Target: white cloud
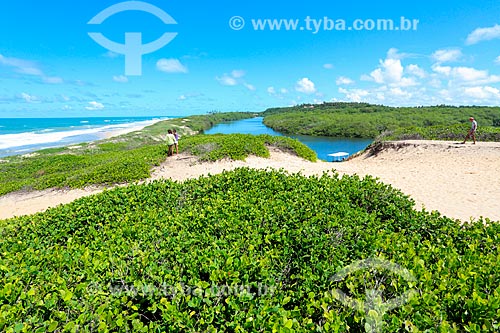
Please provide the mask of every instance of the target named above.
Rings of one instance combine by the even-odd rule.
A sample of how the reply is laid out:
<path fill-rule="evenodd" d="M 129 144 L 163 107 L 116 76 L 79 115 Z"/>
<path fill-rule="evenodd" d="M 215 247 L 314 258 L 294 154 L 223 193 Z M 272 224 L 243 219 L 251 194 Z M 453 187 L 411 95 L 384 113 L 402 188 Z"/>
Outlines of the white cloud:
<path fill-rule="evenodd" d="M 234 70 L 231 72 L 231 76 L 234 78 L 241 78 L 245 76 L 246 72 L 242 70 Z"/>
<path fill-rule="evenodd" d="M 128 77 L 124 76 L 125 75 L 122 75 L 118 76 L 113 76 L 113 80 L 116 82 L 121 83 L 128 83 L 129 81 Z"/>
<path fill-rule="evenodd" d="M 385 60 L 379 60 L 379 66 L 368 75 L 366 74 L 361 75 L 360 79 L 363 81 L 371 81 L 382 85 L 389 85 L 392 87 L 404 87 L 415 86 L 421 84 L 415 79 L 425 77 L 425 72 L 416 65 L 411 65 L 406 68 L 406 73 L 411 75 L 414 77 L 404 77 L 405 70 L 400 59 L 414 57 L 415 55 L 400 53 L 396 48 L 392 48 L 387 52 L 387 56 Z"/>
<path fill-rule="evenodd" d="M 0 64 L 9 67 L 13 67 L 16 72 L 22 74 L 37 76 L 43 76 L 42 70 L 38 68 L 37 64 L 35 62 L 16 58 L 12 58 L 6 57 L 0 54 Z"/>
<path fill-rule="evenodd" d="M 438 92 L 438 93 L 441 98 L 446 101 L 452 101 L 453 99 L 453 97 L 451 91 L 444 89 L 443 89 Z"/>
<path fill-rule="evenodd" d="M 93 101 L 88 103 L 89 105 L 84 109 L 91 111 L 101 110 L 105 108 L 103 104 L 95 101 Z"/>
<path fill-rule="evenodd" d="M 156 66 L 158 70 L 167 73 L 188 73 L 188 69 L 177 59 L 167 59 L 163 58 L 163 59 L 158 60 Z"/>
<path fill-rule="evenodd" d="M 343 94 L 345 94 L 347 99 L 354 102 L 359 102 L 363 101 L 364 97 L 368 96 L 370 94 L 367 90 L 359 89 L 352 89 L 348 90 L 344 88 L 340 87 L 338 91 Z"/>
<path fill-rule="evenodd" d="M 303 78 L 298 81 L 297 81 L 295 89 L 296 89 L 296 91 L 307 94 L 312 94 L 316 92 L 315 84 L 308 78 Z"/>
<path fill-rule="evenodd" d="M 496 57 L 494 61 L 496 64 L 500 64 L 500 56 Z"/>
<path fill-rule="evenodd" d="M 398 53 L 397 49 L 390 49 L 387 54 L 387 59 L 379 61 L 379 66 L 368 75 L 364 74 L 360 77 L 362 81 L 371 81 L 383 85 L 388 85 L 392 87 L 403 87 L 416 86 L 420 84 L 417 80 L 417 78 L 421 78 L 425 76 L 425 72 L 416 65 L 411 65 L 406 68 L 406 73 L 411 75 L 414 77 L 404 77 L 405 70 L 400 60 L 405 57 L 410 57 L 410 55 Z"/>
<path fill-rule="evenodd" d="M 284 88 L 282 88 L 278 90 L 275 87 L 271 86 L 267 88 L 267 91 L 270 96 L 278 97 L 276 98 L 282 99 L 289 93 L 288 89 Z"/>
<path fill-rule="evenodd" d="M 64 80 L 62 78 L 58 77 L 44 77 L 43 80 L 45 83 L 54 84 L 60 84 L 64 83 Z"/>
<path fill-rule="evenodd" d="M 488 75 L 488 71 L 484 70 L 478 70 L 474 68 L 466 67 L 457 67 L 452 69 L 452 73 L 455 77 L 464 81 L 474 81 L 488 79 L 489 73 Z"/>
<path fill-rule="evenodd" d="M 462 54 L 461 50 L 457 49 L 441 49 L 443 50 L 438 50 L 433 53 L 431 57 L 432 57 L 432 59 L 439 63 L 450 62 L 458 61 L 462 56 Z"/>
<path fill-rule="evenodd" d="M 431 87 L 436 88 L 440 88 L 442 84 L 441 80 L 438 80 L 440 79 L 433 77 L 435 78 L 433 78 L 429 81 L 428 81 L 427 85 L 429 85 Z"/>
<path fill-rule="evenodd" d="M 394 48 L 390 48 L 387 53 L 387 54 L 386 58 L 388 59 L 401 60 L 407 58 L 412 58 L 417 57 L 417 55 L 408 53 L 400 53 L 398 49 Z"/>
<path fill-rule="evenodd" d="M 391 88 L 389 91 L 390 94 L 397 97 L 402 97 L 408 99 L 412 97 L 412 95 L 410 92 L 402 90 L 401 88 L 397 87 L 395 88 Z"/>
<path fill-rule="evenodd" d="M 390 59 L 399 60 L 405 57 L 405 54 L 399 54 L 398 51 L 399 53 L 398 49 L 394 48 L 390 48 L 387 53 L 387 57 L 385 58 Z"/>
<path fill-rule="evenodd" d="M 37 102 L 39 101 L 37 97 L 23 92 L 24 93 L 21 93 L 20 97 L 28 103 L 32 103 Z"/>
<path fill-rule="evenodd" d="M 492 27 L 482 28 L 478 28 L 476 29 L 471 33 L 467 36 L 466 43 L 467 45 L 471 45 L 484 41 L 500 38 L 500 25 L 496 24 Z"/>
<path fill-rule="evenodd" d="M 495 83 L 500 82 L 500 76 L 496 75 L 490 75 L 487 70 L 479 70 L 474 68 L 468 67 L 453 67 L 435 65 L 432 67 L 433 71 L 459 83 L 463 83 L 477 85 L 482 84 Z"/>
<path fill-rule="evenodd" d="M 6 57 L 0 54 L 0 64 L 5 66 L 12 67 L 15 72 L 21 74 L 39 77 L 44 83 L 53 84 L 58 84 L 65 83 L 63 79 L 59 77 L 52 77 L 46 76 L 42 70 L 38 66 L 36 62 L 16 58 L 12 58 Z"/>
<path fill-rule="evenodd" d="M 425 67 L 419 64 L 412 63 L 406 64 L 404 58 L 414 57 L 400 52 L 395 49 L 390 49 L 387 53 L 386 58 L 380 60 L 378 66 L 370 72 L 361 76 L 361 81 L 368 81 L 359 86 L 357 82 L 349 86 L 340 84 L 348 82 L 342 79 L 348 76 L 339 76 L 336 81 L 341 100 L 399 106 L 412 105 L 436 105 L 440 104 L 457 105 L 500 105 L 500 75 L 493 74 L 489 71 L 468 66 L 449 66 L 448 62 L 460 60 L 465 60 L 462 51 L 455 49 L 440 49 L 432 54 L 433 63 Z M 495 61 L 500 65 L 500 55 Z"/>
<path fill-rule="evenodd" d="M 221 84 L 225 86 L 235 86 L 238 84 L 237 80 L 233 77 L 226 74 L 225 74 L 221 77 L 216 77 L 217 81 Z"/>
<path fill-rule="evenodd" d="M 338 85 L 348 85 L 356 83 L 351 79 L 347 77 L 343 76 L 341 76 L 337 78 L 336 83 Z"/>
<path fill-rule="evenodd" d="M 228 86 L 236 86 L 240 84 L 244 86 L 246 88 L 251 91 L 255 91 L 256 87 L 253 85 L 245 81 L 243 78 L 246 74 L 247 73 L 243 70 L 234 70 L 229 74 L 225 73 L 220 77 L 216 77 L 216 79 L 221 85 Z"/>
<path fill-rule="evenodd" d="M 403 67 L 399 59 L 392 59 L 388 58 L 383 61 L 381 59 L 379 68 L 378 68 L 370 73 L 370 77 L 377 83 L 383 84 L 386 83 L 396 83 L 402 80 L 403 72 Z"/>
<path fill-rule="evenodd" d="M 451 72 L 452 68 L 450 66 L 446 66 L 434 65 L 433 67 L 432 65 L 432 70 L 437 73 L 440 74 L 447 76 L 449 76 Z"/>
<path fill-rule="evenodd" d="M 177 99 L 177 100 L 182 101 L 186 101 L 186 100 L 200 97 L 205 96 L 201 93 L 195 92 L 190 92 L 192 93 L 187 93 L 180 95 Z"/>
<path fill-rule="evenodd" d="M 251 85 L 253 84 L 244 83 L 243 84 L 247 89 L 251 91 L 255 91 L 256 90 L 255 86 Z"/>
<path fill-rule="evenodd" d="M 334 68 L 333 64 L 327 63 L 328 64 L 324 64 L 323 67 L 323 68 L 328 69 L 329 69 L 329 70 Z"/>
<path fill-rule="evenodd" d="M 425 78 L 427 75 L 425 71 L 417 65 L 413 64 L 411 64 L 406 67 L 407 74 L 408 73 L 411 75 L 413 75 L 421 79 Z"/>
<path fill-rule="evenodd" d="M 468 87 L 464 88 L 464 93 L 468 96 L 478 99 L 482 100 L 483 99 L 492 99 L 490 98 L 499 99 L 500 97 L 500 90 L 496 88 L 489 86 L 477 86 L 475 87 Z"/>

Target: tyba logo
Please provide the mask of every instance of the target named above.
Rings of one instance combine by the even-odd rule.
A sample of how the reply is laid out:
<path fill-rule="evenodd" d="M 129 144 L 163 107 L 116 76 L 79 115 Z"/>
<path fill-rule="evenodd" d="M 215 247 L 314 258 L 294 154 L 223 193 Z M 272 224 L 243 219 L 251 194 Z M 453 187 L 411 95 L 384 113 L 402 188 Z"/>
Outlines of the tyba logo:
<path fill-rule="evenodd" d="M 144 45 L 142 42 L 142 33 L 134 32 L 125 32 L 125 44 L 120 44 L 110 40 L 101 33 L 92 32 L 88 34 L 96 43 L 113 52 L 125 55 L 125 75 L 134 76 L 138 76 L 142 75 L 142 55 L 152 53 L 164 47 L 176 37 L 178 33 L 165 33 L 157 40 Z M 100 25 L 108 18 L 118 13 L 129 11 L 141 11 L 149 13 L 159 18 L 165 25 L 178 23 L 167 13 L 161 9 L 151 4 L 139 1 L 128 1 L 113 5 L 102 11 L 89 21 L 88 24 L 96 25 Z"/>
<path fill-rule="evenodd" d="M 385 302 L 383 301 L 382 288 L 372 289 L 367 287 L 365 301 L 352 298 L 339 289 L 332 290 L 332 295 L 344 305 L 365 314 L 365 331 L 369 333 L 378 333 L 383 332 L 383 316 L 388 312 L 403 305 L 418 293 L 415 289 L 410 289 L 398 296 Z M 342 269 L 331 278 L 332 281 L 337 282 L 344 280 L 352 273 L 362 270 L 372 270 L 375 272 L 387 271 L 400 277 L 411 285 L 415 285 L 417 281 L 411 272 L 404 268 L 394 263 L 378 258 L 370 258 L 358 261 Z M 382 281 L 377 281 L 377 286 Z M 364 281 L 365 286 L 368 281 Z"/>

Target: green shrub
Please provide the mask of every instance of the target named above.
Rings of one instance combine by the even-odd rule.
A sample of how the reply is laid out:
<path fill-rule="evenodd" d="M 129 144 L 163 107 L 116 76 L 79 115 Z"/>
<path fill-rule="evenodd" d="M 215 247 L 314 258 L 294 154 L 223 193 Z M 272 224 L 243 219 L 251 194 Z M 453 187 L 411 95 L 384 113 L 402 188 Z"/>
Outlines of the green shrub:
<path fill-rule="evenodd" d="M 442 126 L 418 127 L 399 128 L 393 131 L 389 131 L 381 134 L 377 139 L 378 141 L 399 140 L 457 140 L 462 141 L 468 132 L 470 125 L 458 125 Z M 479 141 L 491 141 L 500 142 L 500 129 L 495 127 L 480 126 L 476 133 L 476 139 Z"/>
<path fill-rule="evenodd" d="M 166 157 L 166 147 L 161 141 L 140 145 L 127 141 L 125 142 L 108 142 L 102 143 L 93 148 L 86 147 L 80 151 L 59 152 L 53 155 L 45 154 L 29 157 L 10 157 L 7 163 L 0 163 L 0 195 L 19 190 L 41 190 L 54 187 L 62 187 L 79 188 L 91 185 L 113 184 L 141 180 L 149 177 L 151 168 L 160 164 Z M 296 140 L 285 138 L 275 138 L 271 136 L 257 136 L 236 134 L 228 135 L 198 135 L 183 137 L 180 146 L 181 151 L 187 151 L 199 156 L 200 160 L 208 160 L 212 161 L 227 158 L 238 160 L 243 160 L 249 155 L 269 157 L 268 146 L 274 146 L 297 155 L 311 161 L 316 161 L 316 154 L 306 146 Z"/>
<path fill-rule="evenodd" d="M 338 288 L 358 299 L 363 299 L 366 287 L 383 288 L 384 297 L 391 298 L 412 289 L 418 292 L 408 303 L 387 313 L 383 318 L 388 332 L 496 332 L 499 328 L 500 287 L 499 249 L 500 225 L 484 221 L 464 226 L 437 213 L 413 211 L 413 201 L 396 190 L 373 179 L 332 175 L 308 178 L 276 171 L 237 170 L 218 175 L 191 180 L 181 183 L 166 181 L 118 188 L 31 216 L 0 221 L 0 331 L 11 332 L 128 332 L 132 331 L 173 332 L 312 332 L 364 332 L 364 315 L 344 306 L 332 296 L 331 290 Z M 381 258 L 399 264 L 415 276 L 415 282 L 409 282 L 385 272 L 372 275 L 359 271 L 338 282 L 330 279 L 344 267 L 358 260 L 372 257 Z M 249 286 L 243 292 L 238 286 Z"/>
<path fill-rule="evenodd" d="M 247 134 L 231 134 L 227 135 L 221 134 L 213 135 L 200 135 L 189 137 L 182 141 L 181 150 L 189 152 L 199 157 L 200 160 L 213 161 L 228 158 L 235 160 L 244 160 L 247 156 L 252 155 L 263 157 L 269 157 L 269 151 L 267 147 L 271 146 L 296 155 L 310 161 L 316 161 L 317 159 L 315 152 L 297 140 L 284 137 L 276 137 L 268 135 L 260 135 L 256 136 Z"/>
<path fill-rule="evenodd" d="M 451 127 L 463 125 L 470 126 L 468 120 L 470 116 L 474 116 L 478 122 L 480 130 L 498 124 L 499 107 L 462 106 L 458 107 L 444 105 L 427 107 L 392 107 L 380 105 L 372 105 L 365 103 L 326 103 L 311 105 L 302 105 L 291 107 L 269 109 L 263 113 L 264 119 L 264 124 L 282 133 L 349 138 L 374 138 L 386 131 L 398 131 L 404 128 L 412 127 L 425 128 L 434 126 Z M 488 136 L 488 141 L 500 141 L 498 134 L 494 136 Z"/>

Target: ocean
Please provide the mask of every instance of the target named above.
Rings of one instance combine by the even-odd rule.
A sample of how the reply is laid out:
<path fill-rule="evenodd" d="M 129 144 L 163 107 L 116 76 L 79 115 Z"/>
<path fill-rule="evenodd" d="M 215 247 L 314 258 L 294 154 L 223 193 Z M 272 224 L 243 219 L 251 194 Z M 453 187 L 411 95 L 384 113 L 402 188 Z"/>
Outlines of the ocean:
<path fill-rule="evenodd" d="M 116 132 L 124 133 L 133 130 L 150 125 L 161 119 L 167 119 L 167 117 L 87 117 L 83 118 L 0 118 L 0 157 L 24 154 L 47 148 L 52 148 L 99 140 L 104 138 L 111 133 Z"/>

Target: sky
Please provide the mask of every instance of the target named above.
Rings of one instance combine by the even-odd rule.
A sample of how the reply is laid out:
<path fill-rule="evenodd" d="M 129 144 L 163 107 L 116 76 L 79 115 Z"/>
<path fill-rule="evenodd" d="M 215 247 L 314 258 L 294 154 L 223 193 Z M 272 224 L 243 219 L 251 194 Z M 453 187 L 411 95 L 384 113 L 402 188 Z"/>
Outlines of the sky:
<path fill-rule="evenodd" d="M 394 106 L 449 105 L 500 105 L 500 4 L 499 0 L 413 1 L 327 1 L 311 0 L 298 2 L 262 0 L 247 1 L 155 0 L 125 2 L 118 0 L 18 0 L 2 1 L 0 13 L 0 117 L 180 116 L 218 111 L 244 111 L 259 112 L 271 107 L 338 101 L 366 102 Z M 95 40 L 89 33 L 97 34 L 113 42 L 113 46 Z"/>

